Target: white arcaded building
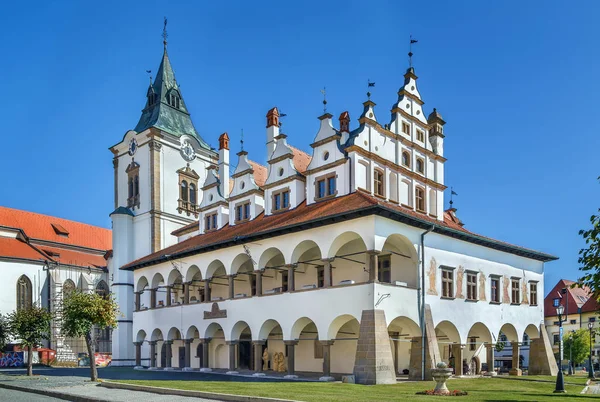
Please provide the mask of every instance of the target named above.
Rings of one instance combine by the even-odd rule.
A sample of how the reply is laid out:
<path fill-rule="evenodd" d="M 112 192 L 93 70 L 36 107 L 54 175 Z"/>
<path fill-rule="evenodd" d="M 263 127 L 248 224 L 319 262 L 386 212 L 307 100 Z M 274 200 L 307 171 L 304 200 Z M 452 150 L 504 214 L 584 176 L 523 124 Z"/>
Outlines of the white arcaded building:
<path fill-rule="evenodd" d="M 518 375 L 518 345 L 526 334 L 546 358 L 549 345 L 543 331 L 544 264 L 556 257 L 479 235 L 466 230 L 453 209 L 444 211 L 445 122 L 435 109 L 426 117 L 414 69 L 408 68 L 389 119 L 378 119 L 374 102 L 367 100 L 354 128 L 348 113 L 343 111 L 335 125 L 330 114 L 320 116 L 310 156 L 288 144 L 293 137 L 306 138 L 307 134 L 281 134 L 277 107 L 268 111 L 266 122 L 266 167 L 250 160 L 246 151 L 238 152 L 235 170 L 230 170 L 229 135 L 220 135 L 218 152 L 210 148 L 197 133 L 174 76 L 165 46 L 163 58 L 137 127 L 111 148 L 114 166 L 113 258 L 110 264 L 113 291 L 125 316 L 113 333 L 113 364 L 170 369 L 245 370 L 263 371 L 263 355 L 266 348 L 272 369 L 274 354 L 283 353 L 285 370 L 292 376 L 307 373 L 327 379 L 353 373 L 360 384 L 388 383 L 407 370 L 411 378 L 418 378 L 439 360 L 449 362 L 460 375 L 466 366 L 475 374 L 491 366 L 494 345 L 501 332 L 514 346 L 513 373 Z M 545 358 L 529 372 L 547 372 L 553 365 Z"/>

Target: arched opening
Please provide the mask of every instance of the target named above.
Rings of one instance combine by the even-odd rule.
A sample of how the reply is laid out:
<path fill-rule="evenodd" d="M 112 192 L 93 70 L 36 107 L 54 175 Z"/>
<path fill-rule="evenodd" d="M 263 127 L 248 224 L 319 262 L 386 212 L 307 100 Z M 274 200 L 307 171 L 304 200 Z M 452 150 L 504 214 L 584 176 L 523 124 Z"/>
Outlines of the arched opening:
<path fill-rule="evenodd" d="M 259 268 L 263 269 L 262 280 L 262 286 L 263 294 L 271 294 L 280 293 L 288 291 L 289 283 L 288 269 L 282 252 L 276 248 L 270 248 L 263 252 L 259 260 Z"/>
<path fill-rule="evenodd" d="M 155 303 L 151 303 L 151 307 L 162 307 L 166 305 L 166 299 L 167 293 L 165 287 L 166 284 L 163 277 L 160 273 L 156 273 L 152 280 L 151 288 L 155 295 Z"/>
<path fill-rule="evenodd" d="M 239 298 L 248 297 L 256 295 L 256 276 L 254 272 L 254 264 L 249 255 L 242 253 L 235 257 L 232 263 L 231 270 L 231 274 L 235 276 L 233 281 L 234 287 L 233 292 L 234 298 Z"/>
<path fill-rule="evenodd" d="M 23 310 L 28 309 L 32 307 L 32 284 L 30 280 L 26 275 L 21 275 L 18 280 L 16 285 L 17 287 L 16 295 L 17 293 L 17 310 Z"/>
<path fill-rule="evenodd" d="M 470 329 L 467 335 L 466 342 L 466 346 L 463 353 L 465 358 L 468 363 L 468 371 L 463 374 L 468 375 L 479 375 L 483 371 L 490 371 L 495 366 L 493 361 L 488 361 L 488 347 L 493 343 L 492 334 L 485 324 L 477 321 Z"/>
<path fill-rule="evenodd" d="M 176 367 L 181 368 L 185 367 L 185 346 L 179 329 L 173 326 L 169 331 L 167 336 L 170 343 L 167 342 L 163 343 L 161 350 L 161 367 Z"/>
<path fill-rule="evenodd" d="M 194 265 L 189 267 L 186 273 L 186 282 L 189 283 L 190 290 L 189 291 L 189 303 L 196 303 L 206 301 L 205 296 L 205 286 L 201 271 L 198 266 Z"/>
<path fill-rule="evenodd" d="M 170 273 L 168 278 L 167 297 L 167 304 L 170 305 L 179 304 L 183 304 L 184 298 L 183 278 L 181 273 L 178 269 L 173 269 Z"/>
<path fill-rule="evenodd" d="M 211 368 L 221 368 L 225 369 L 228 368 L 228 353 L 225 341 L 225 337 L 223 329 L 218 323 L 213 322 L 206 328 L 204 338 L 211 338 L 210 342 L 206 346 L 208 349 L 208 366 Z"/>
<path fill-rule="evenodd" d="M 331 283 L 335 286 L 369 282 L 369 277 L 367 248 L 365 243 L 361 236 L 354 232 L 346 232 L 336 237 L 329 249 L 328 256 L 331 260 L 331 271 L 330 269 Z M 324 269 L 319 266 L 319 284 L 322 283 L 321 277 L 325 275 Z"/>
<path fill-rule="evenodd" d="M 255 345 L 255 347 L 260 347 L 260 356 L 264 356 L 265 350 L 266 350 L 268 354 L 267 369 L 279 372 L 282 372 L 286 370 L 289 364 L 288 354 L 283 339 L 284 341 L 283 331 L 279 323 L 276 320 L 270 319 L 263 323 L 260 329 L 258 339 L 266 342 L 264 345 Z"/>
<path fill-rule="evenodd" d="M 319 282 L 319 278 L 324 267 L 321 250 L 317 244 L 311 240 L 304 240 L 296 246 L 292 253 L 291 262 L 294 266 L 294 278 L 288 278 L 288 282 L 293 281 L 295 290 L 317 287 Z"/>
<path fill-rule="evenodd" d="M 322 373 L 323 369 L 323 349 L 320 343 L 318 330 L 315 323 L 309 317 L 302 317 L 293 324 L 290 336 L 290 340 L 298 340 L 298 343 L 295 347 L 295 371 Z"/>
<path fill-rule="evenodd" d="M 252 334 L 249 325 L 244 321 L 239 321 L 232 327 L 231 336 L 231 341 L 238 341 L 234 348 L 235 358 L 235 368 L 244 369 L 253 369 L 252 338 Z"/>
<path fill-rule="evenodd" d="M 391 234 L 386 240 L 378 257 L 378 281 L 384 283 L 388 283 L 415 288 L 418 286 L 418 259 L 417 252 L 413 244 L 404 236 L 397 234 Z"/>
<path fill-rule="evenodd" d="M 388 330 L 394 363 L 395 372 L 400 375 L 409 375 L 411 350 L 413 339 L 422 335 L 418 324 L 409 318 L 407 317 L 401 316 L 393 319 L 388 326 Z"/>
<path fill-rule="evenodd" d="M 523 364 L 524 356 L 522 356 L 519 344 L 520 338 L 519 333 L 513 325 L 509 323 L 505 323 L 501 328 L 497 337 L 495 352 L 495 362 L 500 373 L 510 373 L 513 369 L 518 368 Z"/>
<path fill-rule="evenodd" d="M 359 321 L 354 317 L 350 315 L 344 315 L 334 319 L 330 325 L 328 332 L 329 338 L 333 343 L 330 347 L 330 369 L 331 373 L 342 374 L 351 374 L 353 371 L 359 334 Z"/>
<path fill-rule="evenodd" d="M 229 297 L 229 280 L 224 264 L 219 260 L 215 260 L 210 263 L 207 269 L 205 280 L 209 281 L 209 290 L 204 299 L 206 301 L 215 301 L 224 300 Z"/>
<path fill-rule="evenodd" d="M 442 321 L 435 327 L 435 331 L 440 352 L 440 358 L 450 366 L 448 367 L 454 368 L 454 375 L 462 375 L 464 367 L 468 364 L 463 354 L 463 347 L 459 333 L 455 325 L 449 321 Z"/>
<path fill-rule="evenodd" d="M 189 197 L 190 203 L 193 207 L 197 205 L 197 192 L 196 185 L 193 183 L 191 183 L 189 187 Z"/>
<path fill-rule="evenodd" d="M 145 310 L 150 307 L 151 299 L 149 287 L 149 282 L 145 276 L 141 276 L 138 280 L 135 290 L 139 295 L 139 300 L 135 306 L 135 310 Z"/>
<path fill-rule="evenodd" d="M 187 329 L 185 339 L 188 340 L 192 340 L 190 344 L 190 358 L 189 367 L 194 368 L 201 368 L 202 358 L 202 344 L 199 340 L 200 336 L 200 332 L 196 326 L 192 325 Z"/>
<path fill-rule="evenodd" d="M 160 354 L 164 340 L 164 338 L 161 330 L 157 328 L 153 331 L 150 339 L 152 343 L 150 349 L 150 367 L 165 367 L 160 365 L 161 361 Z"/>

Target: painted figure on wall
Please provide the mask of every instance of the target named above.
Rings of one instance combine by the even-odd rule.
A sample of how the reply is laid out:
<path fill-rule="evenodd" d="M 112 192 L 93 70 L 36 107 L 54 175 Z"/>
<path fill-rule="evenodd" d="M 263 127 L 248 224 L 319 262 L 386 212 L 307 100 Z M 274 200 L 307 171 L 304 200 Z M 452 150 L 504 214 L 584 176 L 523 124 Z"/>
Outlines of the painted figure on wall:
<path fill-rule="evenodd" d="M 525 279 L 523 279 L 521 287 L 522 299 L 522 304 L 529 304 L 528 298 L 528 294 L 527 283 Z"/>
<path fill-rule="evenodd" d="M 436 288 L 437 283 L 436 278 L 437 268 L 437 264 L 436 259 L 432 257 L 430 262 L 430 266 L 427 276 L 428 274 L 429 282 L 429 287 L 427 293 L 427 294 L 432 295 L 438 295 Z"/>
<path fill-rule="evenodd" d="M 465 269 L 461 266 L 460 265 L 457 271 L 457 277 L 456 294 L 456 298 L 460 299 L 464 299 L 463 292 L 463 282 Z"/>
<path fill-rule="evenodd" d="M 479 273 L 479 300 L 482 301 L 486 301 L 486 292 L 485 288 L 486 282 L 486 278 L 485 274 L 481 271 Z"/>
<path fill-rule="evenodd" d="M 509 291 L 510 283 L 510 279 L 506 276 L 504 276 L 503 279 L 503 303 L 509 304 L 510 302 L 510 295 Z"/>

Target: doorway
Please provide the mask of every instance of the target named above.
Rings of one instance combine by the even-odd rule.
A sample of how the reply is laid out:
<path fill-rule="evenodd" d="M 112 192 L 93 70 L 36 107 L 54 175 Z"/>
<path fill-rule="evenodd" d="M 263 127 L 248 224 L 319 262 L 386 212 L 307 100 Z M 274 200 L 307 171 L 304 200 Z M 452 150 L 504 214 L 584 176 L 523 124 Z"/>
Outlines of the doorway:
<path fill-rule="evenodd" d="M 240 340 L 239 345 L 239 369 L 252 369 L 252 346 L 250 340 Z"/>
<path fill-rule="evenodd" d="M 178 360 L 179 364 L 178 366 L 179 368 L 183 368 L 186 367 L 185 356 L 185 347 L 179 347 L 178 350 Z"/>

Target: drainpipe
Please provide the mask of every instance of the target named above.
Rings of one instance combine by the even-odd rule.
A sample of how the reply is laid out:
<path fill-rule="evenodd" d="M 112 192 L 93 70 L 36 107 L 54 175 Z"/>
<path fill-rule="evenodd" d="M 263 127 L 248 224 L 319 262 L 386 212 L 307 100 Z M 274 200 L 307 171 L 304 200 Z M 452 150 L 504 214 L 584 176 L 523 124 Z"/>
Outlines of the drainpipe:
<path fill-rule="evenodd" d="M 421 340 L 421 380 L 424 381 L 425 379 L 425 340 L 426 336 L 425 321 L 425 291 L 424 293 L 425 285 L 425 253 L 424 240 L 426 235 L 431 232 L 435 229 L 435 225 L 432 225 L 429 229 L 421 234 L 421 275 L 420 298 L 420 310 Z"/>

